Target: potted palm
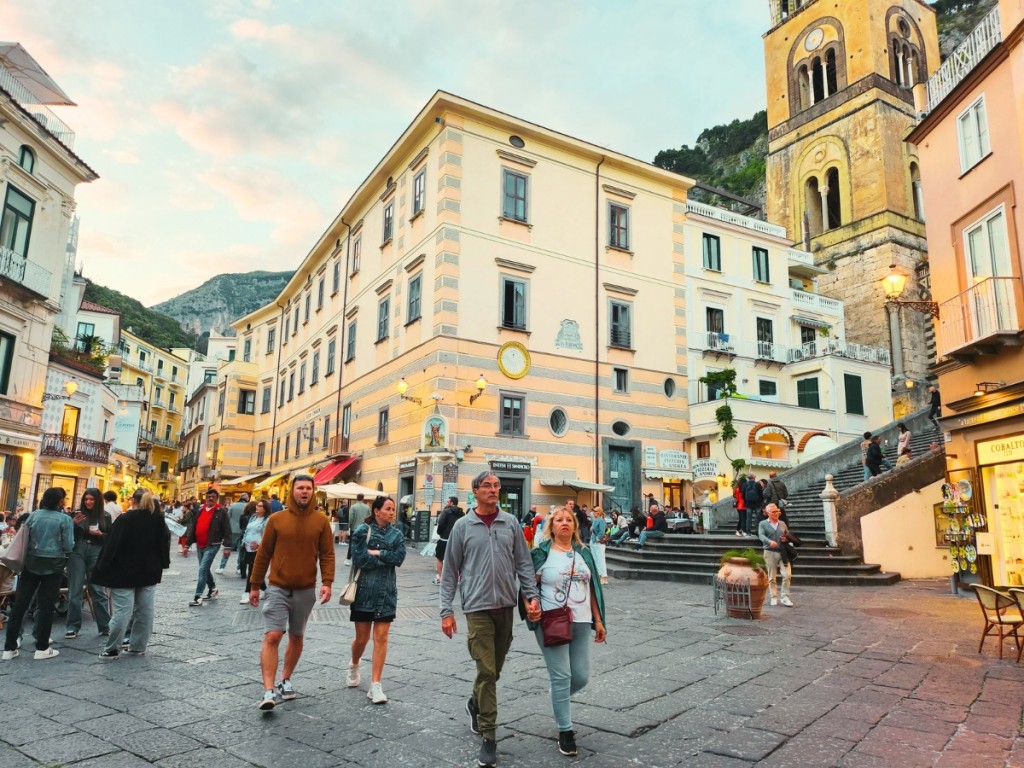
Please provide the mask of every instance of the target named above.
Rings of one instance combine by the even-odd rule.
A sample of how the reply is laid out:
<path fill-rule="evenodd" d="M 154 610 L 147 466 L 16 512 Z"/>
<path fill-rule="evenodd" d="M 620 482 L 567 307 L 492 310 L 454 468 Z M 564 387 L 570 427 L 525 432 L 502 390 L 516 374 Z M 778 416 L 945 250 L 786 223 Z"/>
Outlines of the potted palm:
<path fill-rule="evenodd" d="M 720 559 L 720 569 L 716 577 L 726 584 L 726 603 L 727 615 L 733 618 L 745 618 L 756 619 L 760 618 L 768 583 L 765 560 L 761 552 L 753 548 L 731 549 L 725 552 Z M 744 598 L 748 591 L 750 596 L 749 607 Z"/>

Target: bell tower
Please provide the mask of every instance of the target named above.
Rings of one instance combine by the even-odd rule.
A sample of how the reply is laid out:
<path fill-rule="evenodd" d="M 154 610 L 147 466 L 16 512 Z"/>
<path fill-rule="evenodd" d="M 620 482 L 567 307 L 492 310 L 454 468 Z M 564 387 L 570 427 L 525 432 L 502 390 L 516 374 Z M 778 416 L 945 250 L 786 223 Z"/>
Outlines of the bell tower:
<path fill-rule="evenodd" d="M 785 226 L 792 241 L 812 252 L 816 264 L 830 271 L 818 279 L 820 292 L 845 302 L 845 337 L 848 342 L 892 350 L 894 404 L 899 415 L 923 405 L 935 347 L 931 318 L 903 309 L 887 310 L 880 282 L 894 264 L 910 277 L 904 299 L 928 298 L 927 254 L 916 150 L 903 139 L 915 123 L 914 90 L 921 89 L 940 62 L 935 13 L 924 0 L 769 0 L 772 26 L 764 36 L 766 62 L 769 145 L 767 164 L 767 210 L 769 220 Z"/>

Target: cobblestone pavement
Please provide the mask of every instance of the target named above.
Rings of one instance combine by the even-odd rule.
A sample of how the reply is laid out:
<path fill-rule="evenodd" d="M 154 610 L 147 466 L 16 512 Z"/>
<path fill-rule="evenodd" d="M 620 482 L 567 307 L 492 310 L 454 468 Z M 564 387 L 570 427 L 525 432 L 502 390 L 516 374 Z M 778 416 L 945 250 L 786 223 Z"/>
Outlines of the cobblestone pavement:
<path fill-rule="evenodd" d="M 697 766 L 712 768 L 795 766 L 887 767 L 1024 765 L 1024 745 L 1020 737 L 1024 674 L 1009 643 L 1002 661 L 991 639 L 979 656 L 980 612 L 974 600 L 950 597 L 946 582 L 914 582 L 879 588 L 800 588 L 797 568 L 793 608 L 769 608 L 759 623 L 714 616 L 710 586 L 614 581 L 607 591 L 609 641 L 593 650 L 591 683 L 573 702 L 581 754 L 572 760 L 558 756 L 544 667 L 534 638 L 520 624 L 499 688 L 499 763 L 504 766 Z M 0 666 L 0 767 L 69 765 L 126 768 L 139 765 L 240 767 L 415 766 L 474 765 L 479 742 L 468 730 L 464 708 L 474 671 L 465 646 L 465 620 L 454 642 L 440 633 L 431 559 L 411 551 L 400 573 L 399 620 L 394 624 L 383 683 L 390 703 L 373 707 L 364 693 L 343 684 L 352 628 L 338 604 L 318 608 L 309 626 L 305 651 L 293 682 L 301 696 L 264 716 L 254 707 L 260 695 L 258 649 L 262 633 L 258 610 L 238 604 L 242 586 L 231 565 L 219 580 L 222 596 L 200 608 L 189 608 L 197 558 L 175 555 L 158 593 L 156 630 L 147 656 L 104 663 L 96 658 L 100 643 L 88 618 L 80 638 L 64 643 L 62 623 L 53 628 L 60 658 L 36 662 L 27 654 Z"/>

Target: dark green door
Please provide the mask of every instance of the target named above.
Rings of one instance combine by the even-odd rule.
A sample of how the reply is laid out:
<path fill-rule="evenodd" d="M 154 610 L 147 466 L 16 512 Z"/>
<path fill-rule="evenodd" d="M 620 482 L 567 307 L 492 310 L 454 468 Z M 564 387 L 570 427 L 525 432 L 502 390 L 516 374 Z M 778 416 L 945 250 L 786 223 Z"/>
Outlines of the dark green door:
<path fill-rule="evenodd" d="M 618 509 L 628 514 L 629 510 L 637 503 L 634 491 L 634 472 L 633 462 L 634 450 L 630 448 L 623 448 L 609 447 L 608 484 L 616 488 L 610 495 L 612 503 L 612 509 Z"/>

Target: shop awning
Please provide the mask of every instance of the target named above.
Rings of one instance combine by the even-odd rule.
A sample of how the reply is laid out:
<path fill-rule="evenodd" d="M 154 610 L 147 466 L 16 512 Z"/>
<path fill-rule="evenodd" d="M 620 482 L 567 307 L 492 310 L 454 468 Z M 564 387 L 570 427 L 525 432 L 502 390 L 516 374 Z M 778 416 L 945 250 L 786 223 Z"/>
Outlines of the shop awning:
<path fill-rule="evenodd" d="M 684 481 L 692 479 L 692 472 L 686 471 L 673 471 L 657 469 L 648 470 L 644 468 L 643 472 L 646 479 L 660 479 L 670 481 Z"/>
<path fill-rule="evenodd" d="M 353 482 L 341 484 L 330 484 L 319 487 L 317 490 L 322 492 L 326 495 L 328 499 L 355 499 L 360 493 L 367 499 L 372 499 L 379 495 L 386 495 L 386 492 L 363 486 Z"/>
<path fill-rule="evenodd" d="M 337 460 L 332 462 L 325 466 L 316 473 L 314 477 L 314 485 L 318 487 L 330 483 L 349 466 L 359 459 L 359 456 L 353 456 L 346 458 Z"/>
<path fill-rule="evenodd" d="M 254 486 L 253 491 L 258 490 L 274 484 L 283 478 L 288 476 L 291 472 L 282 472 L 270 476 Z"/>
<path fill-rule="evenodd" d="M 541 480 L 540 484 L 544 486 L 553 487 L 562 487 L 569 488 L 577 492 L 584 491 L 596 491 L 609 493 L 615 490 L 614 486 L 605 485 L 576 479 L 561 479 L 559 480 Z"/>
<path fill-rule="evenodd" d="M 831 324 L 822 320 L 799 315 L 792 315 L 790 319 L 800 325 L 821 329 L 827 329 L 831 328 Z"/>
<path fill-rule="evenodd" d="M 232 486 L 244 484 L 266 476 L 268 472 L 261 472 L 219 482 L 221 486 Z"/>

